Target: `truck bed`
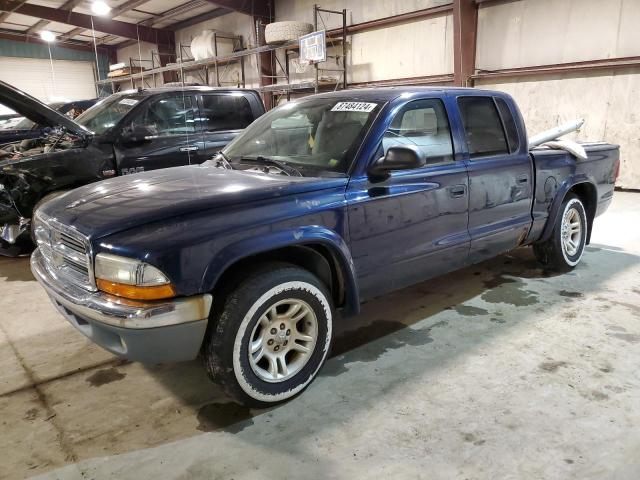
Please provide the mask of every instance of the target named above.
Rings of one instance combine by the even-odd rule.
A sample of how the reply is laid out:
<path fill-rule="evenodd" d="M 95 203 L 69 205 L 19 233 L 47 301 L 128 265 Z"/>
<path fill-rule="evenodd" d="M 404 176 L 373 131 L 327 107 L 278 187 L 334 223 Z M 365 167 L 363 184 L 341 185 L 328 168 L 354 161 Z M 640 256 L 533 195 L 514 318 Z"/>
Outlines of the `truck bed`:
<path fill-rule="evenodd" d="M 558 191 L 564 191 L 572 184 L 589 181 L 596 185 L 594 210 L 592 216 L 595 218 L 606 210 L 611 202 L 619 166 L 619 146 L 603 142 L 586 142 L 581 144 L 587 153 L 587 160 L 579 159 L 565 151 L 544 146 L 537 147 L 530 150 L 535 172 L 535 193 L 532 209 L 533 223 L 531 231 L 528 237 L 528 243 L 539 240 L 543 232 L 546 220 L 556 207 L 554 200 L 564 195 L 556 195 Z"/>

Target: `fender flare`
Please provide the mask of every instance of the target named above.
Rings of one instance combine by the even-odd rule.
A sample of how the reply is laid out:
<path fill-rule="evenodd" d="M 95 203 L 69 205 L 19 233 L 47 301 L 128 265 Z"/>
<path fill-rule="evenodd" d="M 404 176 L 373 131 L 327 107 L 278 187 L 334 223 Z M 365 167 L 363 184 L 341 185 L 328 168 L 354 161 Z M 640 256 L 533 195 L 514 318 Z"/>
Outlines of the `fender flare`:
<path fill-rule="evenodd" d="M 551 236 L 556 219 L 559 214 L 562 204 L 566 196 L 571 189 L 578 185 L 587 184 L 597 192 L 596 182 L 593 178 L 584 174 L 568 177 L 560 186 L 556 192 L 555 197 L 549 209 L 549 214 L 542 234 L 538 242 L 542 242 L 548 240 Z M 591 234 L 593 217 L 589 221 L 587 237 L 587 243 L 589 242 Z M 595 200 L 597 204 L 597 196 Z"/>
<path fill-rule="evenodd" d="M 343 311 L 345 315 L 356 315 L 359 311 L 359 293 L 354 263 L 349 249 L 343 238 L 332 230 L 318 226 L 306 226 L 272 232 L 262 236 L 258 240 L 254 237 L 246 238 L 228 245 L 221 249 L 209 263 L 203 275 L 200 291 L 209 292 L 214 289 L 218 281 L 225 271 L 239 261 L 251 256 L 291 246 L 302 246 L 310 244 L 319 244 L 329 249 L 336 259 L 344 279 L 345 295 L 345 303 Z"/>

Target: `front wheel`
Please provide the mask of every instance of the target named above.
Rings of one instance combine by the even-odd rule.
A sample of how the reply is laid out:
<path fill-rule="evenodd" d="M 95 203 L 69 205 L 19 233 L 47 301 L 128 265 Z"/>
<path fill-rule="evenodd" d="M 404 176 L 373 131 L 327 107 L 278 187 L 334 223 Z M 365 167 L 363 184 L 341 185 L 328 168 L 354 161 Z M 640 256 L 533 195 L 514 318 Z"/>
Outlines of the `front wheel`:
<path fill-rule="evenodd" d="M 549 269 L 561 272 L 571 271 L 579 262 L 584 252 L 587 235 L 587 219 L 584 205 L 576 195 L 570 194 L 564 199 L 560 212 L 556 219 L 551 236 L 547 241 L 533 245 L 535 255 L 539 262 Z"/>
<path fill-rule="evenodd" d="M 203 349 L 203 358 L 205 366 L 212 380 L 222 386 L 226 392 L 239 403 L 252 407 L 263 408 L 287 400 L 301 393 L 312 381 L 327 357 L 331 345 L 333 311 L 330 296 L 325 285 L 308 271 L 294 266 L 278 264 L 250 276 L 227 296 L 222 311 L 210 321 L 214 322 Z"/>

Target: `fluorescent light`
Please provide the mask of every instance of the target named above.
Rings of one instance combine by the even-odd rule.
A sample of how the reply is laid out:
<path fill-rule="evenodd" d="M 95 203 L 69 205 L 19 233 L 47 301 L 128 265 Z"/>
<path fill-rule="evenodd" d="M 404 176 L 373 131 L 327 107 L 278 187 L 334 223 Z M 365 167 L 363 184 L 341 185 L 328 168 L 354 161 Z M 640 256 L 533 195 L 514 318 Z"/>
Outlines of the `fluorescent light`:
<path fill-rule="evenodd" d="M 91 8 L 92 12 L 96 15 L 101 16 L 107 15 L 111 10 L 111 6 L 110 8 L 104 1 L 99 0 L 92 2 Z"/>
<path fill-rule="evenodd" d="M 55 34 L 52 32 L 47 30 L 43 30 L 39 32 L 39 34 L 42 40 L 48 42 L 54 42 L 56 38 Z"/>

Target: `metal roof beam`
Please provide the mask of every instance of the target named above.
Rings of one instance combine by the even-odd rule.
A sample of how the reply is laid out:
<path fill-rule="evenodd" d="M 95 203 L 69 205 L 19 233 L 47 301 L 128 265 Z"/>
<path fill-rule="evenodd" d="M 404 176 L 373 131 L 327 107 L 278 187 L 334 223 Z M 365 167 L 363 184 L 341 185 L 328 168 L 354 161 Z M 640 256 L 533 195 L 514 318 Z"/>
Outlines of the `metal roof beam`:
<path fill-rule="evenodd" d="M 272 18 L 274 9 L 272 0 L 208 0 L 209 2 L 221 7 L 241 13 L 265 19 Z"/>
<path fill-rule="evenodd" d="M 213 10 L 191 18 L 169 25 L 164 28 L 174 31 L 189 27 L 208 20 L 214 19 L 232 12 L 232 9 L 222 8 L 218 8 Z"/>
<path fill-rule="evenodd" d="M 29 35 L 32 35 L 44 29 L 50 22 L 47 20 L 40 20 L 35 24 L 28 29 L 26 33 Z M 69 0 L 59 7 L 60 10 L 64 10 L 69 11 L 79 5 L 83 0 Z"/>
<path fill-rule="evenodd" d="M 92 16 L 71 11 L 67 11 L 33 4 L 24 3 L 14 0 L 0 0 L 0 11 L 13 12 L 46 20 L 80 27 L 86 30 L 92 28 Z M 93 26 L 97 31 L 122 37 L 140 40 L 158 44 L 173 44 L 174 35 L 171 31 L 132 24 L 103 17 L 95 16 L 93 20 Z"/>

